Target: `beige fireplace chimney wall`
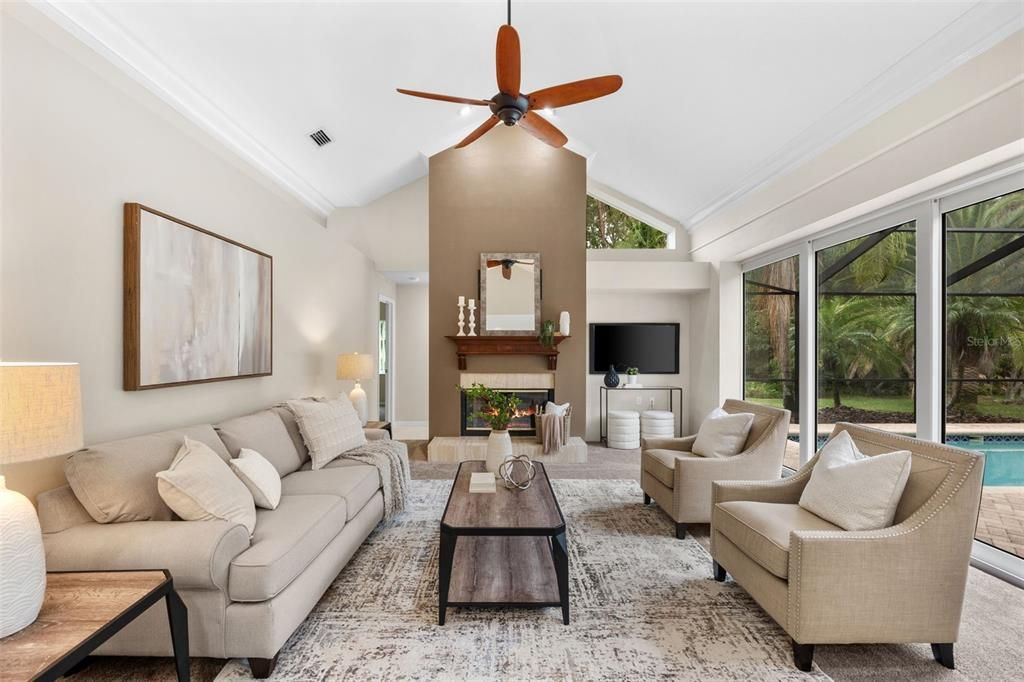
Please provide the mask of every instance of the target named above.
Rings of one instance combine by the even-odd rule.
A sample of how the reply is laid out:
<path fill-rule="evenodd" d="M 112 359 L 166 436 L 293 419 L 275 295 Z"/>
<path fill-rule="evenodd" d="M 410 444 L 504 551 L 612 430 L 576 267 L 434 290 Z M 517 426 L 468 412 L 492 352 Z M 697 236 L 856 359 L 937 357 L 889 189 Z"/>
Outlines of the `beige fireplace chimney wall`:
<path fill-rule="evenodd" d="M 457 297 L 478 298 L 479 256 L 481 252 L 540 252 L 543 278 L 542 318 L 557 321 L 561 310 L 570 311 L 573 337 L 561 343 L 555 382 L 556 401 L 573 403 L 573 434 L 582 436 L 585 424 L 587 363 L 586 352 L 586 159 L 570 151 L 549 147 L 520 129 L 498 126 L 478 141 L 463 149 L 449 149 L 431 157 L 429 164 L 429 282 L 429 431 L 431 436 L 459 436 L 459 375 L 454 344 L 444 336 L 457 334 Z M 467 372 L 546 372 L 546 359 L 540 356 L 469 356 Z"/>

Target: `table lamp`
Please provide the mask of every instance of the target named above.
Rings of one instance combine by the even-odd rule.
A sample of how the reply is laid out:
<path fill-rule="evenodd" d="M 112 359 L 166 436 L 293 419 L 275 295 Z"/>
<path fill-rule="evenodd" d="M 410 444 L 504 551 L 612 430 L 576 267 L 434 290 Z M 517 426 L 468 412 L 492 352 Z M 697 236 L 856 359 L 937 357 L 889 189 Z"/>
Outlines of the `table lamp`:
<path fill-rule="evenodd" d="M 360 379 L 368 379 L 375 374 L 375 364 L 373 355 L 354 353 L 337 355 L 336 374 L 338 379 L 347 379 L 354 380 L 355 384 L 349 395 L 351 401 L 363 425 L 367 424 L 367 395 L 359 383 Z"/>
<path fill-rule="evenodd" d="M 0 363 L 0 470 L 8 465 L 60 455 L 80 448 L 83 444 L 79 364 L 49 363 Z M 34 507 L 24 495 L 6 488 L 5 476 L 0 475 L 0 605 L 0 638 L 13 634 L 34 622 L 42 605 L 46 584 L 45 559 L 39 522 Z"/>

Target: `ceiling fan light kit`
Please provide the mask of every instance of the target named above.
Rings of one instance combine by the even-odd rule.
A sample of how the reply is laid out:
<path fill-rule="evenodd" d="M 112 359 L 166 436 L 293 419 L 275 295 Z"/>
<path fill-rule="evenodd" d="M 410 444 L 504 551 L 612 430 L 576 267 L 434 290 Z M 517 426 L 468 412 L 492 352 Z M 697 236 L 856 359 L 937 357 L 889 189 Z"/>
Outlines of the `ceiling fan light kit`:
<path fill-rule="evenodd" d="M 534 111 L 539 110 L 549 113 L 558 108 L 599 98 L 616 92 L 622 85 L 622 76 L 610 75 L 581 80 L 545 88 L 529 94 L 521 92 L 521 65 L 519 36 L 511 24 L 511 0 L 508 0 L 508 23 L 499 28 L 496 44 L 496 78 L 499 92 L 487 100 L 457 97 L 397 88 L 399 93 L 411 96 L 463 104 L 467 106 L 488 106 L 492 115 L 454 147 L 463 148 L 478 139 L 500 122 L 508 126 L 519 126 L 540 140 L 556 148 L 564 146 L 568 139 L 559 129 Z"/>

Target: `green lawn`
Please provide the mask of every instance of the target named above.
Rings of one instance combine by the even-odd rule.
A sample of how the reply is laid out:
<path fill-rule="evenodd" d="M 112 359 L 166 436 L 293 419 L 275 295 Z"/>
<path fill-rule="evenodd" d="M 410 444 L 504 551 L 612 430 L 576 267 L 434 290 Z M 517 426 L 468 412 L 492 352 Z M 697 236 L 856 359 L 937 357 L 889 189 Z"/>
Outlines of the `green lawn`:
<path fill-rule="evenodd" d="M 885 412 L 914 412 L 914 401 L 908 397 L 862 396 L 851 395 L 842 399 L 843 405 L 860 409 Z M 988 396 L 979 396 L 979 412 L 983 414 L 1004 417 L 1015 417 L 1024 422 L 1024 404 L 1009 404 Z M 746 398 L 752 402 L 769 406 L 782 408 L 782 398 Z M 832 407 L 832 399 L 818 399 L 818 409 Z"/>

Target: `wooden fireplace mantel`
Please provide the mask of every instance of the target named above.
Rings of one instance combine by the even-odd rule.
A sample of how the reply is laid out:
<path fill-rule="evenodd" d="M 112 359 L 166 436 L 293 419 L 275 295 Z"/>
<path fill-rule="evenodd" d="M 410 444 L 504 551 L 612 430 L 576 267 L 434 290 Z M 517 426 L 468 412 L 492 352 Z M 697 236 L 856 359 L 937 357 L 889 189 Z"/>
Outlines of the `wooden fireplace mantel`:
<path fill-rule="evenodd" d="M 467 355 L 538 355 L 547 357 L 547 370 L 556 370 L 559 351 L 557 347 L 561 342 L 570 337 L 556 334 L 553 339 L 554 346 L 550 347 L 541 344 L 535 335 L 513 336 L 509 335 L 483 336 L 446 336 L 455 344 L 459 370 L 467 369 Z"/>

